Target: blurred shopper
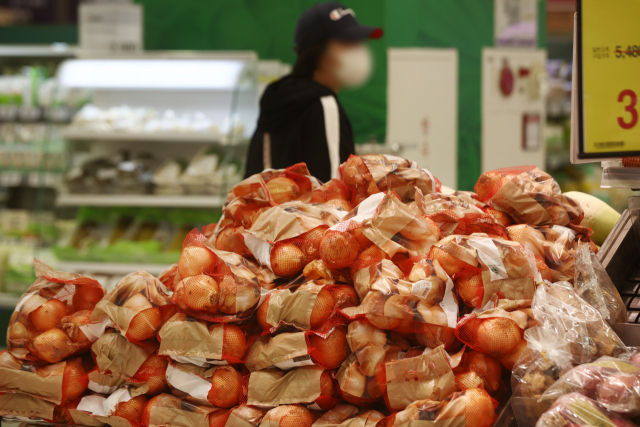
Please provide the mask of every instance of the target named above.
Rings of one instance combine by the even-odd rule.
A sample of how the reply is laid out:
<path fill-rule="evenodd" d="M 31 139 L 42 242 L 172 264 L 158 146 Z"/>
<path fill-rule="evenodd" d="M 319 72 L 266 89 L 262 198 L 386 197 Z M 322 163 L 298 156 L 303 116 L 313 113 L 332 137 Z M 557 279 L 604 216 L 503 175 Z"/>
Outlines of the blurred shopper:
<path fill-rule="evenodd" d="M 298 57 L 292 73 L 269 85 L 261 98 L 258 124 L 250 144 L 246 168 L 246 177 L 268 168 L 284 168 L 299 162 L 305 162 L 312 174 L 324 182 L 336 176 L 338 165 L 354 153 L 354 141 L 350 122 L 336 95 L 341 89 L 359 87 L 366 83 L 371 73 L 372 65 L 370 53 L 364 42 L 366 38 L 375 39 L 382 37 L 382 29 L 360 25 L 352 10 L 337 2 L 318 3 L 306 11 L 299 19 L 295 30 L 294 41 Z"/>

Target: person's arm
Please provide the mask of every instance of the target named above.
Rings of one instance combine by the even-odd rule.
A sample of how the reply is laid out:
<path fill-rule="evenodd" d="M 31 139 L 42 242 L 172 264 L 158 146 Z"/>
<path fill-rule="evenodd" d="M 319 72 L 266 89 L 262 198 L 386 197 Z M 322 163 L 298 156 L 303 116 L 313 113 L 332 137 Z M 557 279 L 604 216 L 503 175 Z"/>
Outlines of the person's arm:
<path fill-rule="evenodd" d="M 328 182 L 331 178 L 331 166 L 325 128 L 324 109 L 319 99 L 318 102 L 313 103 L 303 117 L 302 130 L 301 151 L 303 159 L 307 166 L 311 174 L 323 182 Z"/>

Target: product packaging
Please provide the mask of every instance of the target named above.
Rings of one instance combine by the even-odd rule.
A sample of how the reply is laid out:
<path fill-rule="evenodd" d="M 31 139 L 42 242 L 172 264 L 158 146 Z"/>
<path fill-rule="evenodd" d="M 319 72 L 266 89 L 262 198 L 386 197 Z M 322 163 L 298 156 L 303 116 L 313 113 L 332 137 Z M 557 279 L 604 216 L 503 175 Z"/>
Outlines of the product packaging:
<path fill-rule="evenodd" d="M 178 272 L 178 262 L 173 264 L 158 275 L 158 280 L 169 289 L 174 290 L 177 285 L 180 281 L 180 276 Z"/>
<path fill-rule="evenodd" d="M 262 427 L 287 427 L 291 426 L 300 427 L 311 427 L 316 420 L 320 417 L 321 413 L 315 410 L 309 409 L 301 405 L 281 405 L 270 410 L 265 414 L 260 425 Z"/>
<path fill-rule="evenodd" d="M 459 364 L 453 368 L 456 384 L 460 390 L 464 390 L 474 388 L 481 388 L 485 390 L 494 398 L 500 400 L 504 395 L 506 391 L 506 387 L 501 377 L 503 369 L 502 365 L 499 360 L 485 353 L 478 351 L 465 348 Z"/>
<path fill-rule="evenodd" d="M 86 396 L 81 399 L 76 408 L 70 411 L 74 424 L 85 425 L 107 424 L 113 427 L 141 427 L 143 411 L 149 400 L 148 396 L 144 394 L 138 394 L 136 389 L 131 390 L 127 387 L 123 387 L 118 389 L 108 396 L 104 396 L 98 394 Z"/>
<path fill-rule="evenodd" d="M 634 423 L 617 416 L 610 412 L 593 400 L 578 393 L 573 393 L 560 397 L 550 409 L 542 415 L 536 424 L 536 427 L 563 427 L 568 425 L 591 426 L 618 427 L 637 427 Z"/>
<path fill-rule="evenodd" d="M 210 427 L 210 419 L 215 417 L 218 412 L 227 412 L 226 410 L 205 405 L 198 405 L 166 393 L 154 397 L 148 402 L 144 408 L 142 418 L 142 424 L 146 427 Z M 221 427 L 217 425 L 214 427 Z"/>
<path fill-rule="evenodd" d="M 354 207 L 351 205 L 352 195 L 352 189 L 342 181 L 334 178 L 324 184 L 312 192 L 310 203 L 320 203 L 333 205 L 347 212 L 351 211 Z"/>
<path fill-rule="evenodd" d="M 79 399 L 60 405 L 25 394 L 21 393 L 0 393 L 0 416 L 6 417 L 7 421 L 14 419 L 26 422 L 43 422 L 61 424 L 74 424 L 74 421 L 70 414 L 70 410 L 75 408 L 79 402 Z"/>
<path fill-rule="evenodd" d="M 314 422 L 313 427 L 375 427 L 379 421 L 385 418 L 383 414 L 375 410 L 361 410 L 354 405 L 346 404 L 339 404 L 334 408 L 327 411 Z"/>
<path fill-rule="evenodd" d="M 107 332 L 94 343 L 91 348 L 91 353 L 95 362 L 99 373 L 103 374 L 116 376 L 126 381 L 137 383 L 141 383 L 147 380 L 146 374 L 139 378 L 137 375 L 147 360 L 156 354 L 158 347 L 157 342 L 150 340 L 136 344 L 129 341 L 119 333 L 115 332 Z M 166 366 L 161 363 L 158 370 L 157 375 L 162 376 L 162 367 L 166 371 Z M 156 363 L 153 358 L 150 362 L 153 367 Z"/>
<path fill-rule="evenodd" d="M 193 365 L 170 362 L 166 372 L 166 377 L 173 394 L 198 404 L 205 405 L 209 404 L 221 408 L 229 408 L 238 404 L 242 395 L 242 375 L 231 366 L 216 366 L 212 368 L 206 368 Z"/>

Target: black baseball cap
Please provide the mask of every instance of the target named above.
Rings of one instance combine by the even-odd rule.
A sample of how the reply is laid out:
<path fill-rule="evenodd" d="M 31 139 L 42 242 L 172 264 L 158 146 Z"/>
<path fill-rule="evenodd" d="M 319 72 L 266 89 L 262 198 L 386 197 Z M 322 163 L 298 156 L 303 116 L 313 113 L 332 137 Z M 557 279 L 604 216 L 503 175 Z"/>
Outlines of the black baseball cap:
<path fill-rule="evenodd" d="M 346 41 L 357 41 L 368 38 L 375 39 L 382 37 L 383 32 L 381 28 L 361 25 L 356 18 L 353 10 L 338 2 L 325 2 L 316 4 L 304 12 L 297 23 L 294 35 L 295 50 L 299 53 L 311 45 L 317 43 L 330 39 L 334 39 Z"/>

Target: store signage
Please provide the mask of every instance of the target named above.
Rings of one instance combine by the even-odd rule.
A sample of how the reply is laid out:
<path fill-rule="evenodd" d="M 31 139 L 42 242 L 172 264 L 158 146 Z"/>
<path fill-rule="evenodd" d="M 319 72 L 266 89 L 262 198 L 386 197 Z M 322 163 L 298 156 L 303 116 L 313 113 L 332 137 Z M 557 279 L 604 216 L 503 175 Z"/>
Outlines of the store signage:
<path fill-rule="evenodd" d="M 90 3 L 79 5 L 79 36 L 80 46 L 82 50 L 94 52 L 119 54 L 128 53 L 139 53 L 143 51 L 143 8 L 140 4 L 118 3 Z"/>
<path fill-rule="evenodd" d="M 619 0 L 613 1 L 591 0 L 579 0 L 577 22 L 577 72 L 573 75 L 577 77 L 577 127 L 579 147 L 578 157 L 582 159 L 617 158 L 628 156 L 640 156 L 640 26 L 637 21 L 640 14 L 640 0 Z"/>

